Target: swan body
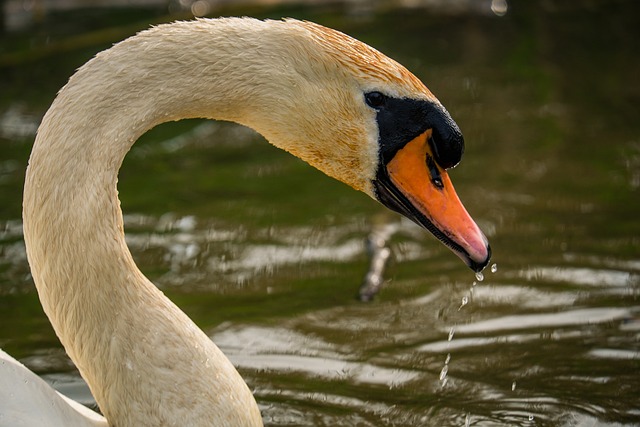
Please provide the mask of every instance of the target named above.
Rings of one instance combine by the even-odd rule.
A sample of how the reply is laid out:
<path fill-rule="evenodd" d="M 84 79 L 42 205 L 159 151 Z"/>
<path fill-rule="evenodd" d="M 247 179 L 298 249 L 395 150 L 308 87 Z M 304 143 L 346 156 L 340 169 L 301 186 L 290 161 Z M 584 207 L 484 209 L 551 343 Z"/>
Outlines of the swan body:
<path fill-rule="evenodd" d="M 0 371 L 2 380 L 0 390 L 0 425 L 4 426 L 19 427 L 63 425 L 62 419 L 65 427 L 107 427 L 107 422 L 103 417 L 78 403 L 57 392 L 44 381 L 6 353 L 0 349 Z M 25 402 L 29 402 L 29 409 L 23 406 Z"/>
<path fill-rule="evenodd" d="M 255 129 L 274 145 L 288 151 L 328 174 L 367 194 L 429 229 L 477 272 L 487 264 L 490 254 L 488 243 L 458 199 L 445 170 L 459 162 L 464 144 L 459 129 L 433 94 L 405 68 L 370 47 L 343 34 L 312 23 L 293 20 L 259 21 L 245 17 L 172 23 L 149 29 L 106 50 L 81 67 L 57 96 L 40 125 L 27 170 L 23 206 L 24 236 L 32 273 L 43 308 L 65 348 L 89 386 L 107 422 L 113 426 L 178 425 L 253 426 L 262 424 L 259 409 L 247 385 L 215 344 L 136 267 L 124 239 L 122 215 L 116 189 L 118 171 L 130 146 L 147 130 L 163 122 L 194 117 L 233 121 Z M 17 402 L 0 402 L 0 425 L 5 406 Z M 55 405 L 64 405 L 54 392 Z"/>

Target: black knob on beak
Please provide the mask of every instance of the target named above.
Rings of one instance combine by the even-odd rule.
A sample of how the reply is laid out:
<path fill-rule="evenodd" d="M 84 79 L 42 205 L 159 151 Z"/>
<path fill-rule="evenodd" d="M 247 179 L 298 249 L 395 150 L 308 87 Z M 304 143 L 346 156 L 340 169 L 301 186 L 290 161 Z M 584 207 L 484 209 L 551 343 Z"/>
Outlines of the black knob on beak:
<path fill-rule="evenodd" d="M 428 141 L 436 162 L 441 167 L 445 169 L 451 168 L 457 165 L 460 161 L 464 152 L 464 139 L 460 130 L 444 107 L 438 105 L 431 108 L 427 115 L 427 122 L 432 126 L 432 134 Z"/>

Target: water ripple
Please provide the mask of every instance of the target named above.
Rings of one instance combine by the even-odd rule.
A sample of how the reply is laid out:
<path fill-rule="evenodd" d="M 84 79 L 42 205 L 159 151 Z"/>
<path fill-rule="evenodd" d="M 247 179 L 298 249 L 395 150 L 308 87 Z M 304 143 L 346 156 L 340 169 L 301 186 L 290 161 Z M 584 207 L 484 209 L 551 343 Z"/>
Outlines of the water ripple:
<path fill-rule="evenodd" d="M 592 325 L 592 324 L 622 320 L 631 316 L 630 310 L 623 308 L 592 308 L 572 310 L 556 313 L 547 313 L 504 316 L 496 318 L 458 326 L 457 331 L 465 333 L 476 333 L 506 330 L 525 329 L 532 329 L 578 325 Z"/>

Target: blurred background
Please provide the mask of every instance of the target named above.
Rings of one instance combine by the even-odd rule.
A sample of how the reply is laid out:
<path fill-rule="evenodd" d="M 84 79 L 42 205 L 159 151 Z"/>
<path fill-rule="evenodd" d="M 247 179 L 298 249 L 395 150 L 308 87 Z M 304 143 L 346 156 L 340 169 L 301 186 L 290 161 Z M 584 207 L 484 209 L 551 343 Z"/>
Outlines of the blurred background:
<path fill-rule="evenodd" d="M 37 126 L 56 93 L 74 71 L 96 53 L 153 24 L 202 16 L 292 17 L 311 20 L 350 34 L 406 65 L 437 95 L 463 130 L 467 146 L 462 163 L 450 173 L 460 197 L 491 241 L 494 265 L 477 278 L 452 253 L 423 230 L 269 144 L 253 131 L 234 124 L 194 120 L 161 125 L 144 136 L 126 157 L 119 183 L 128 243 L 142 271 L 199 324 L 235 363 L 255 394 L 268 426 L 640 426 L 640 2 L 633 0 L 384 0 L 322 1 L 142 0 L 94 1 L 72 0 L 0 0 L 0 345 L 59 390 L 90 406 L 95 405 L 84 383 L 65 354 L 40 307 L 26 261 L 21 225 L 21 196 L 26 164 Z M 371 232 L 386 239 L 391 255 L 381 292 L 372 302 L 361 303 L 356 296 L 369 264 L 365 241 Z"/>

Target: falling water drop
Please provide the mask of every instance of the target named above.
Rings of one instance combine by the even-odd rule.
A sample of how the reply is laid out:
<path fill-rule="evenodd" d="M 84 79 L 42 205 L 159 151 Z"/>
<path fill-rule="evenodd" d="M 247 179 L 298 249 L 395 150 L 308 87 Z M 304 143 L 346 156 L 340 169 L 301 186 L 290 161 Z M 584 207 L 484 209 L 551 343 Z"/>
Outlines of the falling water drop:
<path fill-rule="evenodd" d="M 451 355 L 452 354 L 448 353 L 446 358 L 445 361 L 445 365 L 449 364 L 449 363 L 451 359 Z"/>
<path fill-rule="evenodd" d="M 470 425 L 470 415 L 468 414 L 466 414 L 465 418 L 465 422 L 464 426 L 467 427 L 471 426 Z"/>
<path fill-rule="evenodd" d="M 476 271 L 475 276 L 478 282 L 482 282 L 484 280 L 484 276 L 482 272 L 477 272 Z"/>
<path fill-rule="evenodd" d="M 497 263 L 493 263 L 490 270 L 492 273 L 496 273 L 498 269 Z"/>
<path fill-rule="evenodd" d="M 515 391 L 516 387 L 516 381 L 513 381 L 511 388 L 512 391 Z"/>
<path fill-rule="evenodd" d="M 440 381 L 445 381 L 445 380 L 447 377 L 448 369 L 448 365 L 445 364 L 442 369 L 439 377 Z"/>
<path fill-rule="evenodd" d="M 466 295 L 462 297 L 461 304 L 457 311 L 459 311 L 466 305 L 467 305 L 469 300 L 468 295 L 467 297 Z"/>
<path fill-rule="evenodd" d="M 491 3 L 490 8 L 493 13 L 497 16 L 501 17 L 505 15 L 507 15 L 506 14 L 508 10 L 508 4 L 506 0 L 492 0 Z"/>
<path fill-rule="evenodd" d="M 452 327 L 449 332 L 448 339 L 448 341 L 452 341 L 455 331 L 454 327 L 453 329 Z"/>
<path fill-rule="evenodd" d="M 529 422 L 530 421 L 533 421 L 534 420 L 534 416 L 530 414 L 528 417 Z"/>

